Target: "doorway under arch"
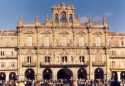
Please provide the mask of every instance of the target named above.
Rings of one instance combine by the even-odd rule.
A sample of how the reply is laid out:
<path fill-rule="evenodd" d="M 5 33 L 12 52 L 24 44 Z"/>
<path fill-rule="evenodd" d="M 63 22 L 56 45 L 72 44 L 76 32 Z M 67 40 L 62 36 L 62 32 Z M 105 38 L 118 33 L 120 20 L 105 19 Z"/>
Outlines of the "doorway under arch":
<path fill-rule="evenodd" d="M 72 71 L 71 70 L 67 68 L 62 68 L 64 69 L 60 69 L 57 73 L 57 79 L 69 80 L 72 79 L 73 75 Z"/>
<path fill-rule="evenodd" d="M 51 80 L 52 78 L 52 70 L 48 68 L 44 70 L 43 73 L 43 79 L 46 80 Z"/>
<path fill-rule="evenodd" d="M 77 73 L 78 79 L 83 79 L 87 80 L 87 72 L 85 68 L 80 68 Z"/>
<path fill-rule="evenodd" d="M 33 69 L 30 68 L 26 70 L 25 73 L 25 77 L 29 80 L 35 80 L 35 73 Z"/>
<path fill-rule="evenodd" d="M 6 76 L 5 72 L 0 72 L 0 80 L 6 80 Z"/>
<path fill-rule="evenodd" d="M 120 78 L 121 80 L 125 80 L 125 71 L 122 71 L 120 74 Z"/>
<path fill-rule="evenodd" d="M 13 81 L 17 80 L 17 77 L 15 72 L 10 72 L 9 76 L 9 80 L 15 80 Z"/>
<path fill-rule="evenodd" d="M 104 78 L 104 72 L 102 68 L 96 68 L 94 74 L 95 80 L 98 79 L 99 79 L 103 80 Z"/>
<path fill-rule="evenodd" d="M 118 80 L 118 75 L 116 71 L 112 71 L 112 74 L 111 79 L 114 80 Z"/>

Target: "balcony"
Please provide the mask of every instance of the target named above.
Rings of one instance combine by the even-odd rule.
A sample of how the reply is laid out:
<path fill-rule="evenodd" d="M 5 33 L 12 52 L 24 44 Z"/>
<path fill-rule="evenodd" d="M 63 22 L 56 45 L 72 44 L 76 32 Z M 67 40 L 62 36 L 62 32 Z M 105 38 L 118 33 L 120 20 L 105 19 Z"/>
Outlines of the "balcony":
<path fill-rule="evenodd" d="M 119 65 L 113 65 L 115 66 L 110 66 L 110 69 L 113 70 L 125 70 L 125 68 Z"/>
<path fill-rule="evenodd" d="M 17 59 L 17 56 L 0 56 L 0 59 Z"/>
<path fill-rule="evenodd" d="M 115 54 L 117 53 L 113 54 L 109 57 L 112 59 L 125 59 L 125 54 Z"/>
<path fill-rule="evenodd" d="M 56 64 L 54 63 L 52 64 L 53 63 L 45 64 L 41 62 L 40 61 L 40 66 L 41 68 L 48 67 L 56 68 L 63 67 L 87 67 L 89 63 L 88 61 L 84 63 L 67 63 L 69 62 L 65 63 L 67 62 L 63 63 L 60 63 Z"/>
<path fill-rule="evenodd" d="M 30 62 L 32 63 L 24 62 L 22 63 L 22 67 L 36 67 L 36 62 Z"/>
<path fill-rule="evenodd" d="M 106 64 L 106 62 L 104 61 L 99 61 L 95 62 L 96 61 L 92 62 L 92 66 L 105 66 Z"/>
<path fill-rule="evenodd" d="M 102 48 L 106 47 L 105 44 L 106 43 L 95 44 L 97 43 L 91 43 L 91 47 L 96 48 Z"/>

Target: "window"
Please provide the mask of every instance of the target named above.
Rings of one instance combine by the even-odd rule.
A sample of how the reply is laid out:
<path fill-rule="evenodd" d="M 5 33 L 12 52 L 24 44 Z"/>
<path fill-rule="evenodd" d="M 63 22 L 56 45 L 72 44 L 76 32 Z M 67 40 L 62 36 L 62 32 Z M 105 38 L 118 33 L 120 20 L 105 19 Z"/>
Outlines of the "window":
<path fill-rule="evenodd" d="M 31 56 L 28 56 L 27 58 L 27 62 L 30 63 L 31 63 Z"/>
<path fill-rule="evenodd" d="M 69 16 L 69 22 L 71 22 L 72 24 L 73 20 L 73 15 L 71 13 Z"/>
<path fill-rule="evenodd" d="M 1 62 L 1 68 L 5 67 L 5 63 L 3 62 Z"/>
<path fill-rule="evenodd" d="M 67 62 L 67 56 L 63 56 L 62 59 L 63 64 L 64 63 Z"/>
<path fill-rule="evenodd" d="M 44 40 L 44 46 L 49 46 L 49 37 L 45 37 Z"/>
<path fill-rule="evenodd" d="M 5 55 L 4 51 L 1 51 L 1 56 L 4 56 Z"/>
<path fill-rule="evenodd" d="M 100 46 L 101 45 L 101 41 L 100 37 L 97 37 L 96 40 L 96 46 Z"/>
<path fill-rule="evenodd" d="M 27 37 L 26 42 L 27 47 L 28 46 L 32 46 L 32 37 Z"/>
<path fill-rule="evenodd" d="M 66 23 L 67 21 L 66 14 L 67 13 L 63 11 L 61 14 L 61 16 L 60 20 L 62 23 Z"/>
<path fill-rule="evenodd" d="M 11 53 L 12 57 L 14 54 L 14 52 L 12 50 Z"/>
<path fill-rule="evenodd" d="M 84 46 L 84 37 L 79 37 L 79 46 Z"/>
<path fill-rule="evenodd" d="M 59 22 L 59 18 L 58 14 L 55 14 L 55 22 L 58 23 Z"/>
<path fill-rule="evenodd" d="M 15 67 L 15 63 L 13 61 L 11 64 L 11 67 Z"/>
<path fill-rule="evenodd" d="M 116 55 L 116 51 L 114 50 L 112 50 L 112 55 Z"/>
<path fill-rule="evenodd" d="M 111 66 L 114 67 L 115 65 L 115 61 L 111 61 Z"/>
<path fill-rule="evenodd" d="M 67 41 L 66 37 L 62 37 L 61 44 L 61 46 L 67 46 Z"/>
<path fill-rule="evenodd" d="M 50 59 L 51 61 L 50 57 L 51 56 L 45 56 L 45 63 L 50 63 Z"/>
<path fill-rule="evenodd" d="M 79 56 L 79 61 L 81 62 L 85 62 L 84 57 L 85 56 Z"/>

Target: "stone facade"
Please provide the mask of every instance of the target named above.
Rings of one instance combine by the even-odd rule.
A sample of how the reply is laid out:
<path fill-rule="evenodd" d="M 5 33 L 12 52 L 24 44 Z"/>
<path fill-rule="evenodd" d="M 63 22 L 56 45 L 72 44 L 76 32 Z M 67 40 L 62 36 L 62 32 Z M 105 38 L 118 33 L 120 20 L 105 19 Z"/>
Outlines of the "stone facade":
<path fill-rule="evenodd" d="M 50 70 L 52 75 L 51 79 L 56 80 L 59 78 L 58 73 L 61 69 L 69 69 L 72 73 L 72 77 L 71 75 L 70 79 L 77 80 L 78 78 L 78 71 L 80 68 L 84 68 L 86 70 L 87 74 L 87 79 L 94 79 L 96 69 L 102 69 L 104 73 L 104 79 L 110 79 L 111 77 L 112 71 L 116 71 L 118 74 L 119 80 L 120 78 L 120 73 L 125 70 L 125 33 L 111 32 L 109 32 L 109 27 L 108 22 L 106 17 L 103 18 L 102 21 L 98 22 L 99 21 L 95 21 L 90 17 L 86 17 L 87 20 L 81 23 L 79 18 L 75 16 L 75 9 L 73 5 L 57 4 L 59 5 L 55 5 L 52 9 L 52 14 L 51 18 L 47 16 L 45 22 L 41 23 L 39 17 L 36 17 L 34 23 L 26 23 L 21 16 L 17 26 L 17 29 L 13 31 L 11 30 L 0 30 L 0 70 L 1 72 L 5 72 L 6 76 L 6 79 L 9 80 L 9 74 L 14 71 L 17 75 L 19 81 L 23 81 L 27 79 L 25 75 L 27 69 L 31 69 L 34 70 L 35 76 L 35 80 L 42 80 L 45 78 L 43 73 L 44 73 L 46 69 Z"/>

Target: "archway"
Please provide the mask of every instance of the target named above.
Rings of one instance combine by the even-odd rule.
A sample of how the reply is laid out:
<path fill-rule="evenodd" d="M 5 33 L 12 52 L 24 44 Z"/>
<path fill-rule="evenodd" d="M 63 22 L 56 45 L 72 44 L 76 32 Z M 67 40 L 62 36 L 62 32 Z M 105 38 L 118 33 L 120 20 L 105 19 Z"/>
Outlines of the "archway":
<path fill-rule="evenodd" d="M 65 11 L 63 11 L 60 16 L 60 20 L 62 23 L 66 23 L 67 21 L 67 15 Z"/>
<path fill-rule="evenodd" d="M 4 72 L 0 72 L 0 80 L 6 80 L 6 74 Z"/>
<path fill-rule="evenodd" d="M 33 69 L 27 69 L 25 72 L 25 77 L 29 80 L 34 80 L 35 78 L 35 73 Z"/>
<path fill-rule="evenodd" d="M 102 68 L 96 68 L 95 70 L 94 77 L 95 75 L 95 80 L 98 79 L 102 79 L 103 81 L 104 77 L 104 72 Z"/>
<path fill-rule="evenodd" d="M 118 80 L 118 76 L 116 71 L 112 71 L 112 75 L 111 79 L 114 80 Z"/>
<path fill-rule="evenodd" d="M 9 80 L 15 80 L 13 81 L 17 80 L 17 77 L 15 72 L 10 72 L 9 76 Z"/>
<path fill-rule="evenodd" d="M 122 71 L 120 74 L 120 78 L 121 80 L 125 80 L 125 71 Z"/>
<path fill-rule="evenodd" d="M 87 72 L 84 68 L 80 68 L 77 73 L 78 79 L 85 79 L 86 81 L 87 77 Z"/>
<path fill-rule="evenodd" d="M 58 79 L 69 80 L 72 78 L 73 74 L 71 70 L 66 68 L 62 68 L 64 69 L 59 70 L 57 74 L 57 77 Z"/>
<path fill-rule="evenodd" d="M 52 78 L 52 73 L 51 69 L 45 69 L 43 72 L 43 79 L 46 80 L 51 80 Z"/>

